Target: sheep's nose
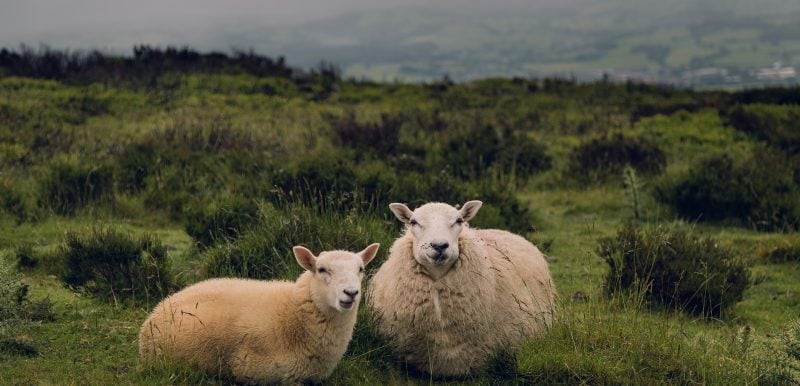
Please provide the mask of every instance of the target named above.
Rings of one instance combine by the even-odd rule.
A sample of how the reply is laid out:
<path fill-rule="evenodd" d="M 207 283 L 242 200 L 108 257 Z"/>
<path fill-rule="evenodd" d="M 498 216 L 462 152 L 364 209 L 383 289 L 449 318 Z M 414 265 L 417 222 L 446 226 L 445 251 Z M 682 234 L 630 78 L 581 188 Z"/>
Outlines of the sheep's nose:
<path fill-rule="evenodd" d="M 447 242 L 432 242 L 431 245 L 437 252 L 441 252 L 445 250 L 449 247 L 449 243 Z"/>
<path fill-rule="evenodd" d="M 352 298 L 354 298 L 359 294 L 359 290 L 357 289 L 345 289 L 343 292 Z"/>

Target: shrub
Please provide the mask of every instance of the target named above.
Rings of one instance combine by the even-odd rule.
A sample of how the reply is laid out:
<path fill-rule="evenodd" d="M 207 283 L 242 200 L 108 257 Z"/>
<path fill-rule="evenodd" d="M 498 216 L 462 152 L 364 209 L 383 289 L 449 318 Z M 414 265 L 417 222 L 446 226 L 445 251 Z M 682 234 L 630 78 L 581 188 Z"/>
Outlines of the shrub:
<path fill-rule="evenodd" d="M 271 178 L 275 188 L 270 194 L 270 201 L 280 208 L 293 203 L 323 207 L 329 210 L 347 211 L 353 209 L 361 211 L 370 211 L 379 208 L 383 211 L 395 184 L 396 174 L 380 161 L 367 162 L 357 166 L 345 153 L 335 152 L 324 156 L 304 158 L 297 164 L 276 172 Z"/>
<path fill-rule="evenodd" d="M 749 284 L 749 273 L 743 263 L 735 257 L 732 251 L 719 245 L 712 238 L 698 238 L 685 232 L 656 228 L 640 231 L 630 225 L 619 230 L 616 236 L 600 239 L 598 253 L 611 268 L 606 280 L 605 289 L 609 295 L 621 292 L 640 291 L 645 301 L 654 306 L 659 306 L 707 316 L 717 316 L 741 299 L 744 291 Z"/>
<path fill-rule="evenodd" d="M 542 171 L 550 169 L 552 165 L 552 158 L 547 154 L 545 146 L 533 140 L 522 133 L 516 133 L 503 140 L 503 144 L 499 151 L 497 165 L 500 170 L 513 172 L 516 177 L 523 179 L 528 178 Z"/>
<path fill-rule="evenodd" d="M 259 220 L 259 207 L 254 201 L 238 197 L 229 197 L 203 207 L 187 211 L 185 230 L 196 242 L 201 249 L 209 247 L 220 241 L 237 238 L 243 232 Z"/>
<path fill-rule="evenodd" d="M 40 206 L 48 208 L 61 215 L 73 215 L 77 209 L 96 202 L 110 202 L 113 198 L 113 170 L 111 166 L 103 164 L 97 165 L 84 164 L 70 159 L 58 159 L 50 164 L 40 183 L 39 194 L 39 200 Z"/>
<path fill-rule="evenodd" d="M 498 131 L 493 126 L 476 123 L 462 130 L 455 132 L 445 144 L 441 152 L 440 168 L 447 168 L 457 177 L 464 179 L 477 179 L 485 176 L 494 169 L 505 174 L 511 172 L 521 178 L 526 178 L 551 167 L 551 157 L 547 155 L 545 147 L 537 143 L 522 133 L 514 133 L 508 130 Z"/>
<path fill-rule="evenodd" d="M 148 304 L 158 301 L 176 287 L 175 279 L 169 268 L 166 249 L 156 237 L 147 233 L 137 238 L 112 228 L 97 228 L 86 236 L 82 236 L 73 231 L 67 232 L 61 251 L 65 259 L 66 271 L 62 278 L 68 285 L 85 289 L 88 293 L 105 301 L 137 303 L 141 302 Z"/>
<path fill-rule="evenodd" d="M 39 262 L 39 258 L 35 253 L 31 244 L 23 244 L 15 247 L 15 253 L 18 267 L 23 268 L 32 268 L 37 266 Z"/>
<path fill-rule="evenodd" d="M 381 256 L 385 254 L 394 239 L 394 233 L 388 224 L 380 219 L 354 211 L 346 212 L 333 211 L 296 204 L 291 204 L 279 210 L 273 210 L 266 213 L 266 219 L 253 229 L 236 240 L 219 245 L 206 251 L 203 269 L 205 277 L 229 276 L 265 279 L 279 278 L 294 279 L 301 271 L 292 253 L 292 247 L 296 245 L 304 245 L 316 253 L 324 250 L 341 249 L 354 251 L 363 249 L 368 245 L 375 242 L 381 243 Z M 382 258 L 368 265 L 368 271 L 380 266 Z"/>
<path fill-rule="evenodd" d="M 400 130 L 404 118 L 400 116 L 395 116 L 383 113 L 378 121 L 362 123 L 356 119 L 355 112 L 351 110 L 348 114 L 341 118 L 329 117 L 338 143 L 352 148 L 362 152 L 374 153 L 383 156 L 396 153 L 399 146 L 399 138 Z"/>
<path fill-rule="evenodd" d="M 775 105 L 754 104 L 750 105 L 739 105 L 729 110 L 725 115 L 726 123 L 741 131 L 746 133 L 757 139 L 765 141 L 771 145 L 783 150 L 788 154 L 800 154 L 800 108 L 796 105 Z"/>
<path fill-rule="evenodd" d="M 117 157 L 116 162 L 116 172 L 119 188 L 123 191 L 133 193 L 139 192 L 145 188 L 147 183 L 147 177 L 154 174 L 158 157 L 155 147 L 147 144 L 137 144 L 126 147 Z"/>
<path fill-rule="evenodd" d="M 36 216 L 26 195 L 21 192 L 19 188 L 4 180 L 0 185 L 0 207 L 15 218 L 18 225 L 19 224 Z"/>
<path fill-rule="evenodd" d="M 679 215 L 689 218 L 712 221 L 729 220 L 742 225 L 749 225 L 759 230 L 787 230 L 796 229 L 800 224 L 800 188 L 793 178 L 793 172 L 782 156 L 764 149 L 750 156 L 734 159 L 729 154 L 714 155 L 702 160 L 687 173 L 672 180 L 666 179 L 656 188 L 655 195 L 658 200 L 673 207 Z"/>
<path fill-rule="evenodd" d="M 621 176 L 625 166 L 629 165 L 638 172 L 644 174 L 659 174 L 666 165 L 666 157 L 664 153 L 657 145 L 642 137 L 627 137 L 621 134 L 593 139 L 578 146 L 569 154 L 568 172 L 581 182 L 587 183 L 603 181 L 611 177 Z"/>

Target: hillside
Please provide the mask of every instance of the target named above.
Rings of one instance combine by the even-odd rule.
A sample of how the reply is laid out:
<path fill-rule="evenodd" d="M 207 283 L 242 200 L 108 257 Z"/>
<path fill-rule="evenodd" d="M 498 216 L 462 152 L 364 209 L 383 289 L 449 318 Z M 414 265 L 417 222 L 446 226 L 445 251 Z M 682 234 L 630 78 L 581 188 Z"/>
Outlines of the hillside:
<path fill-rule="evenodd" d="M 140 46 L 132 57 L 84 56 L 52 51 L 0 53 L 0 378 L 20 384 L 226 384 L 225 374 L 206 375 L 173 361 L 147 367 L 138 361 L 137 330 L 152 306 L 169 292 L 208 277 L 294 278 L 299 273 L 290 248 L 301 243 L 316 252 L 332 248 L 358 250 L 375 241 L 383 245 L 370 270 L 379 266 L 401 229 L 387 208 L 389 202 L 404 202 L 413 207 L 432 200 L 457 204 L 476 198 L 485 203 L 471 226 L 505 228 L 532 240 L 547 256 L 560 297 L 558 322 L 512 355 L 501 353 L 484 372 L 463 380 L 435 380 L 404 367 L 376 334 L 363 306 L 352 344 L 330 381 L 336 384 L 510 383 L 577 384 L 789 384 L 800 380 L 800 236 L 800 139 L 800 89 L 792 88 L 702 92 L 633 83 L 583 83 L 547 78 L 488 78 L 469 82 L 387 83 L 343 79 L 332 66 L 304 71 L 253 53 L 230 55 Z M 638 291 L 620 278 L 633 266 L 624 259 L 658 259 L 672 256 L 645 276 L 637 272 Z M 681 279 L 666 280 L 665 293 L 654 292 L 657 275 L 676 272 Z M 631 236 L 650 247 L 624 249 Z M 629 252 L 648 250 L 642 258 Z"/>

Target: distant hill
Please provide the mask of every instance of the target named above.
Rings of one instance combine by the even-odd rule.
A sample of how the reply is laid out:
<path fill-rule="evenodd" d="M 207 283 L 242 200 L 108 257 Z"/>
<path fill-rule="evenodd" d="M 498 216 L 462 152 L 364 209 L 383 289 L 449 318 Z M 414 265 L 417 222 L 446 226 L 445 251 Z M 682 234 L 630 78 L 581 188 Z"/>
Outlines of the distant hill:
<path fill-rule="evenodd" d="M 784 0 L 749 2 L 726 0 L 700 2 L 684 0 L 631 2 L 618 0 L 602 1 L 577 0 L 553 4 L 541 3 L 503 2 L 491 6 L 467 5 L 451 1 L 434 6 L 416 5 L 395 9 L 382 9 L 351 13 L 323 19 L 287 29 L 260 31 L 270 37 L 268 42 L 249 41 L 258 50 L 281 53 L 300 66 L 310 66 L 322 59 L 340 64 L 345 75 L 382 80 L 404 79 L 409 80 L 440 78 L 444 73 L 455 79 L 470 79 L 501 75 L 544 76 L 557 75 L 582 79 L 596 79 L 607 76 L 617 79 L 633 79 L 685 85 L 740 86 L 769 83 L 796 83 L 798 79 L 792 68 L 800 64 L 800 2 Z M 258 36 L 254 31 L 241 36 Z"/>

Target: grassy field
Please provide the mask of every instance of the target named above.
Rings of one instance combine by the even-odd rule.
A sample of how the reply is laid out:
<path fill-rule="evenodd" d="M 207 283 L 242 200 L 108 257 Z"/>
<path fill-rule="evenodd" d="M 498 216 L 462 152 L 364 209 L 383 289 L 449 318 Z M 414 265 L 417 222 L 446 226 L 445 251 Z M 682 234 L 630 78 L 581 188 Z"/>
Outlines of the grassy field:
<path fill-rule="evenodd" d="M 114 229 L 126 235 L 154 234 L 166 252 L 166 267 L 177 288 L 214 275 L 214 260 L 227 254 L 264 268 L 290 262 L 283 271 L 237 271 L 237 266 L 221 267 L 242 276 L 292 277 L 299 272 L 288 255 L 290 245 L 358 250 L 373 241 L 383 242 L 376 267 L 401 229 L 388 211 L 387 202 L 402 201 L 414 206 L 435 199 L 457 204 L 470 197 L 487 202 L 472 226 L 508 228 L 529 238 L 546 253 L 559 295 L 558 319 L 550 329 L 510 356 L 499 355 L 483 372 L 467 379 L 431 379 L 400 364 L 373 334 L 364 308 L 350 349 L 330 379 L 330 384 L 459 384 L 533 383 L 554 384 L 766 384 L 799 382 L 800 359 L 791 354 L 800 336 L 800 262 L 797 229 L 800 205 L 793 194 L 800 167 L 764 178 L 789 181 L 771 197 L 789 201 L 784 222 L 764 220 L 758 212 L 718 219 L 685 214 L 663 195 L 710 155 L 723 154 L 751 161 L 755 153 L 774 152 L 790 165 L 799 165 L 790 127 L 778 137 L 744 131 L 731 119 L 734 106 L 755 106 L 744 113 L 760 114 L 764 106 L 742 102 L 744 94 L 681 91 L 647 86 L 601 83 L 582 85 L 562 81 L 489 79 L 470 83 L 397 84 L 345 81 L 312 73 L 300 78 L 233 73 L 165 72 L 146 85 L 0 77 L 0 147 L 2 174 L 0 241 L 6 281 L 20 280 L 30 286 L 26 297 L 13 307 L 41 304 L 47 317 L 21 316 L 0 324 L 0 379 L 9 384 L 228 384 L 226 375 L 203 374 L 175 362 L 147 366 L 138 360 L 137 330 L 153 305 L 166 293 L 136 299 L 103 292 L 100 277 L 81 285 L 66 285 L 69 234 L 89 235 L 100 229 Z M 658 226 L 712 239 L 747 267 L 750 279 L 740 301 L 708 318 L 666 307 L 650 307 L 635 293 L 609 297 L 604 289 L 610 266 L 598 255 L 599 239 L 613 236 L 627 223 L 645 230 Z M 581 166 L 581 150 L 589 154 L 591 142 L 616 138 L 661 162 L 654 170 L 629 152 L 623 163 L 636 167 L 636 200 L 610 152 Z M 229 201 L 252 211 L 239 223 L 220 225 Z M 769 114 L 796 114 L 797 105 L 775 105 Z M 774 260 L 770 251 L 788 246 L 786 261 Z M 27 245 L 35 263 L 20 260 Z"/>

